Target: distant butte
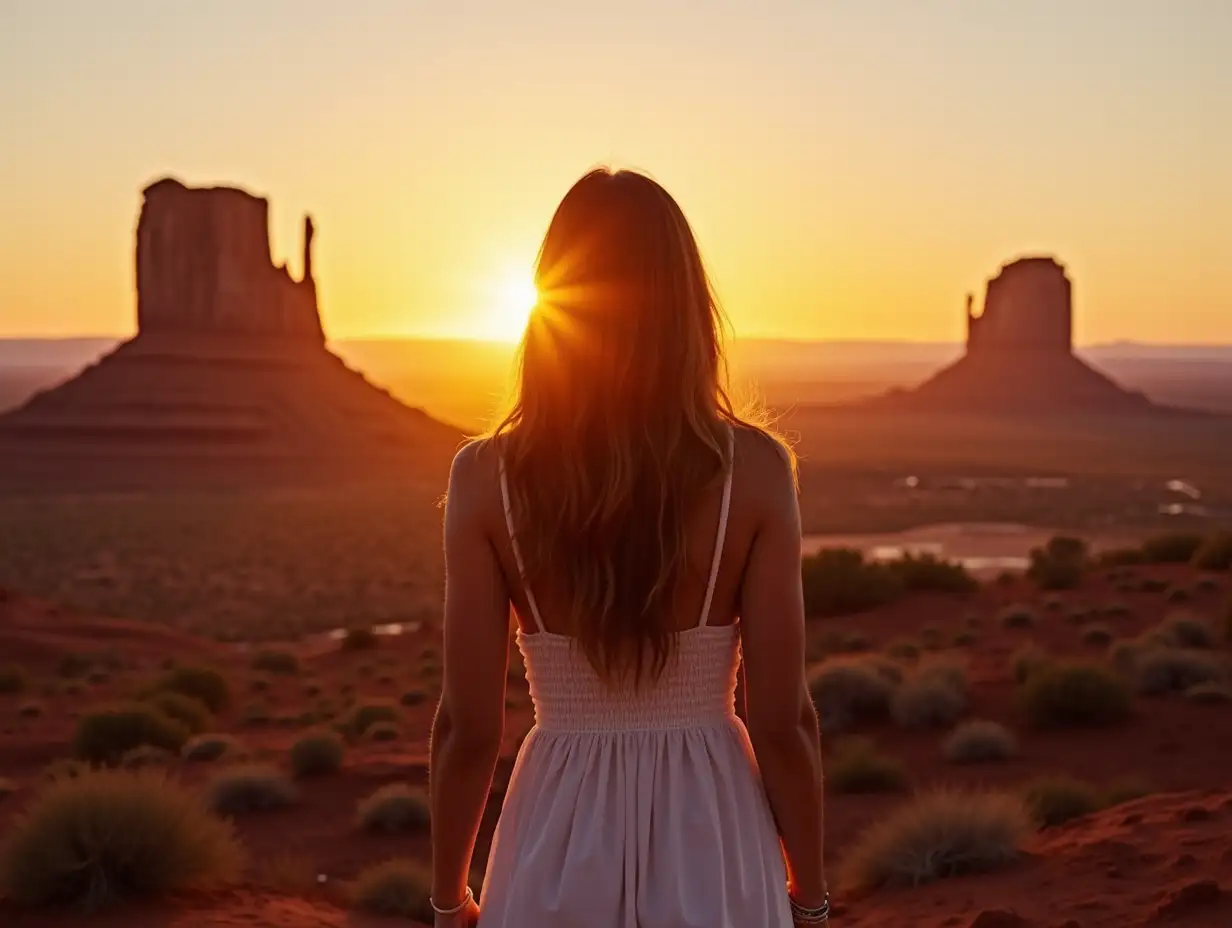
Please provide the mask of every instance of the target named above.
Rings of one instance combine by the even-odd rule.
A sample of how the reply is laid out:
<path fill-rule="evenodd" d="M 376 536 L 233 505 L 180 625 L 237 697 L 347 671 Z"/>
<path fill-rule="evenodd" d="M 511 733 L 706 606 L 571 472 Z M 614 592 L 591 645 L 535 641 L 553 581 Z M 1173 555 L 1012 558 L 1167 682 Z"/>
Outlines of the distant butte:
<path fill-rule="evenodd" d="M 968 294 L 966 355 L 913 389 L 894 391 L 870 402 L 875 406 L 917 411 L 1038 415 L 1082 413 L 1117 414 L 1165 411 L 1141 393 L 1127 390 L 1077 357 L 1073 350 L 1072 284 L 1063 266 L 1052 256 L 1024 256 L 1002 266 L 997 275 L 988 281 L 981 315 L 973 312 L 974 295 Z"/>
<path fill-rule="evenodd" d="M 190 187 L 169 176 L 147 186 L 135 234 L 137 334 L 68 381 L 33 396 L 27 403 L 0 418 L 0 482 L 137 486 L 205 480 L 298 479 L 386 469 L 397 472 L 446 464 L 462 437 L 459 431 L 405 405 L 371 383 L 326 348 L 312 268 L 313 220 L 304 219 L 303 278 L 296 280 L 270 257 L 268 200 L 234 187 Z"/>

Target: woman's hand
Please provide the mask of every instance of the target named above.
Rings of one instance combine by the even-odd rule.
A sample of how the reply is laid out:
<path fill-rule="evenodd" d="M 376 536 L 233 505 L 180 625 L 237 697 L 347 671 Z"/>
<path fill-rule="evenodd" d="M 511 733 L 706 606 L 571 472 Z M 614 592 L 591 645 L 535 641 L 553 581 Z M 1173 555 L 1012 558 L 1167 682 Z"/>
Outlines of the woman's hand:
<path fill-rule="evenodd" d="M 472 897 L 462 910 L 454 914 L 449 915 L 435 914 L 434 928 L 473 928 L 477 925 L 481 909 Z"/>

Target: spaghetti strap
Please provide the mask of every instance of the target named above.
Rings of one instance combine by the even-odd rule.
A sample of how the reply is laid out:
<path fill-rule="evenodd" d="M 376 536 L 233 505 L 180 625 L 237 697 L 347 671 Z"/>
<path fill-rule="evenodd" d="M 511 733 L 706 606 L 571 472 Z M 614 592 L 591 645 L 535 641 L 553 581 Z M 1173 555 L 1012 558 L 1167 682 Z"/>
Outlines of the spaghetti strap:
<path fill-rule="evenodd" d="M 734 448 L 735 438 L 734 431 L 729 424 L 728 433 L 729 465 L 725 479 L 713 557 L 698 627 L 703 627 L 707 625 L 722 557 L 728 521 L 734 468 Z"/>
<path fill-rule="evenodd" d="M 539 632 L 545 632 L 545 628 L 533 592 L 528 583 L 513 521 L 511 503 L 504 459 L 502 454 L 499 458 L 499 471 L 501 492 L 506 525 L 516 565 L 536 627 Z"/>

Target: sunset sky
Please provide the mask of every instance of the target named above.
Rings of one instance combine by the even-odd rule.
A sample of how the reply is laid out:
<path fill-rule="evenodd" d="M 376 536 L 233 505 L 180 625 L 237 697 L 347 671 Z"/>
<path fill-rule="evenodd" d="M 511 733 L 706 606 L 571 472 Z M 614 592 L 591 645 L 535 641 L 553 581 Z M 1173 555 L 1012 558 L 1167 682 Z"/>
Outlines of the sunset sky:
<path fill-rule="evenodd" d="M 333 339 L 377 334 L 512 338 L 519 322 L 507 296 L 526 277 L 551 211 L 573 180 L 596 162 L 646 169 L 675 194 L 693 223 L 738 335 L 801 338 L 959 340 L 966 295 L 1020 251 L 1054 251 L 1071 270 L 1080 343 L 1127 339 L 1173 343 L 1232 342 L 1232 6 L 1228 0 L 779 0 L 485 0 L 199 0 L 2 0 L 0 31 L 0 335 L 130 334 L 134 326 L 132 236 L 143 185 L 168 172 L 194 183 L 234 182 L 272 198 L 274 252 L 298 273 L 302 214 L 311 211 L 317 225 L 315 260 L 326 330 Z"/>

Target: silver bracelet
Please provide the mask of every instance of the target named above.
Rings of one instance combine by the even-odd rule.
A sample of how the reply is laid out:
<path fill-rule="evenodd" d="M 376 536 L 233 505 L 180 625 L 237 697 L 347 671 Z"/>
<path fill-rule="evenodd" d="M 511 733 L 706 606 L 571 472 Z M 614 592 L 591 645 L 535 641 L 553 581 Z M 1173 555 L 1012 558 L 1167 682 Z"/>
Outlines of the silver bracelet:
<path fill-rule="evenodd" d="M 430 898 L 429 903 L 434 913 L 446 916 L 455 915 L 461 912 L 466 906 L 472 902 L 474 897 L 472 889 L 468 886 L 461 902 L 456 906 L 450 909 L 443 909 L 438 907 L 434 899 Z"/>
<path fill-rule="evenodd" d="M 789 903 L 793 919 L 798 923 L 820 925 L 828 923 L 830 911 L 830 898 L 827 890 L 824 896 L 822 904 L 816 907 L 807 907 L 800 904 L 789 894 Z"/>

